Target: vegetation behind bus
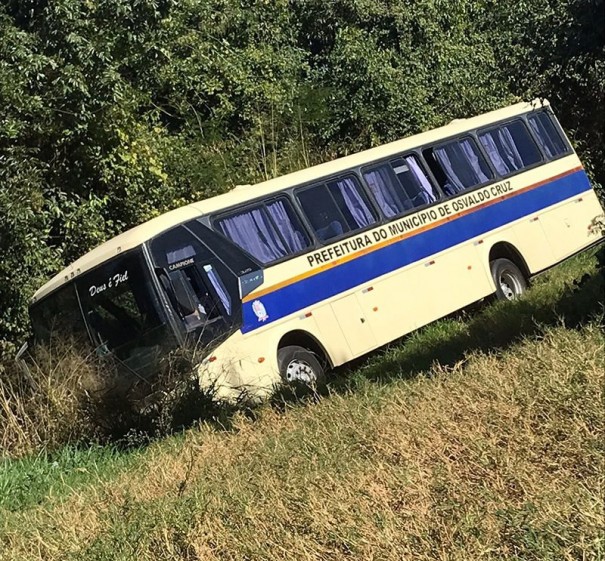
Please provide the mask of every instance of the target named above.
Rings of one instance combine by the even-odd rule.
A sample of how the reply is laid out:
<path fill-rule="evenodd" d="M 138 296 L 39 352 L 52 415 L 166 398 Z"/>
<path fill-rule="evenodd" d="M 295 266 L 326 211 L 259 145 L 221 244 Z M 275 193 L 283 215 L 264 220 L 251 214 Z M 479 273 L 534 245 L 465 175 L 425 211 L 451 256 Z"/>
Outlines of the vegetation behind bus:
<path fill-rule="evenodd" d="M 177 3 L 170 0 L 137 4 L 116 0 L 100 4 L 71 0 L 48 3 L 5 2 L 0 9 L 0 297 L 0 354 L 12 355 L 28 329 L 26 305 L 35 288 L 69 261 L 116 233 L 175 206 L 221 192 L 238 183 L 252 182 L 305 166 L 508 104 L 514 98 L 548 97 L 598 186 L 605 183 L 603 83 L 603 1 L 564 0 L 511 2 L 423 1 L 404 7 L 388 7 L 376 0 L 359 1 L 277 3 L 251 2 L 247 9 L 238 2 Z"/>

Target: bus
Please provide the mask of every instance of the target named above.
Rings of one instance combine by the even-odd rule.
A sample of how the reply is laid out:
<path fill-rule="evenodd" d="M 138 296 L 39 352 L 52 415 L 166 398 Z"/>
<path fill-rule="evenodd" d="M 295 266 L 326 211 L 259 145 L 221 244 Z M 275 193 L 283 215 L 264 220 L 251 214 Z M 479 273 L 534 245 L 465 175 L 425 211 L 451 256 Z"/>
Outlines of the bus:
<path fill-rule="evenodd" d="M 442 127 L 256 184 L 239 186 L 226 193 L 170 211 L 113 238 L 84 255 L 42 286 L 31 299 L 30 314 L 35 339 L 42 342 L 55 332 L 88 340 L 99 355 L 111 355 L 125 370 L 144 377 L 152 376 L 169 350 L 193 343 L 204 350 L 196 367 L 203 387 L 213 387 L 218 399 L 234 399 L 243 394 L 264 398 L 282 384 L 322 384 L 327 371 L 490 295 L 514 300 L 524 292 L 531 277 L 601 240 L 603 232 L 595 225 L 603 211 L 579 159 L 546 100 L 533 100 L 466 119 L 458 119 Z"/>

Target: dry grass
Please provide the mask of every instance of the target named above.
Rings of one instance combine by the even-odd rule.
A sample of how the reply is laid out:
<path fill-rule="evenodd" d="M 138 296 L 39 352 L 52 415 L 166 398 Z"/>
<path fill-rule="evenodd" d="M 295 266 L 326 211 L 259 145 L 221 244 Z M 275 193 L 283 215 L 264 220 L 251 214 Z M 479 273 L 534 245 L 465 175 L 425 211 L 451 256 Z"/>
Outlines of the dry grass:
<path fill-rule="evenodd" d="M 0 362 L 0 457 L 16 458 L 39 453 L 53 452 L 64 446 L 119 441 L 122 446 L 140 445 L 150 439 L 170 434 L 176 428 L 190 424 L 205 412 L 213 415 L 218 405 L 211 400 L 210 391 L 203 392 L 199 390 L 197 378 L 192 375 L 195 358 L 191 349 L 180 349 L 169 354 L 161 362 L 159 375 L 151 380 L 121 374 L 109 357 L 102 359 L 90 354 L 90 350 L 73 342 L 51 341 L 47 346 L 37 346 L 28 361 L 28 371 L 14 361 Z"/>
<path fill-rule="evenodd" d="M 18 456 L 44 449 L 53 449 L 66 443 L 92 437 L 96 431 L 84 407 L 88 395 L 98 389 L 100 377 L 97 364 L 76 351 L 73 345 L 61 343 L 38 349 L 35 362 L 32 362 L 28 373 L 24 372 L 15 361 L 7 361 L 0 366 L 0 449 L 3 455 Z"/>
<path fill-rule="evenodd" d="M 0 462 L 0 560 L 258 560 L 403 560 L 601 560 L 605 558 L 603 495 L 605 467 L 605 416 L 602 399 L 605 364 L 603 321 L 604 288 L 603 269 L 596 269 L 596 253 L 583 255 L 536 282 L 528 296 L 519 302 L 493 305 L 476 314 L 444 319 L 358 364 L 358 368 L 332 381 L 330 395 L 312 404 L 276 403 L 252 411 L 216 412 L 216 418 L 169 438 L 155 441 L 130 454 L 104 448 L 71 451 L 67 447 L 55 456 Z M 53 368 L 43 367 L 38 380 L 20 388 L 11 376 L 4 385 L 2 427 L 13 452 L 76 440 L 90 428 L 76 403 L 88 367 L 67 354 Z M 190 416 L 201 404 L 179 399 L 154 412 L 155 423 L 173 425 L 180 411 Z M 187 371 L 187 362 L 176 358 L 169 372 Z M 110 408 L 103 415 L 115 420 Z"/>
<path fill-rule="evenodd" d="M 475 352 L 451 368 L 436 364 L 430 372 L 413 380 L 361 386 L 351 395 L 333 395 L 310 407 L 290 407 L 283 414 L 267 407 L 253 420 L 239 414 L 230 432 L 206 425 L 176 438 L 150 446 L 141 462 L 111 481 L 80 489 L 65 500 L 9 514 L 0 526 L 0 537 L 5 559 L 265 559 L 269 560 L 306 559 L 460 559 L 602 559 L 603 550 L 603 457 L 604 423 L 602 401 L 604 348 L 602 328 L 590 325 L 578 330 L 550 327 L 538 341 L 527 340 L 498 355 Z"/>

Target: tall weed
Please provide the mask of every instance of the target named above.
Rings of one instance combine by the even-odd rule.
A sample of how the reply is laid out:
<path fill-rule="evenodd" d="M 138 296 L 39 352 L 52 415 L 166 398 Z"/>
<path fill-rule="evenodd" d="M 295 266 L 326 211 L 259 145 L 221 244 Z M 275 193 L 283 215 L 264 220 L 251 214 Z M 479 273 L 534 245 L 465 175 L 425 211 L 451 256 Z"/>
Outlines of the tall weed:
<path fill-rule="evenodd" d="M 3 361 L 0 365 L 0 456 L 20 456 L 43 450 L 53 451 L 67 444 L 100 443 L 111 441 L 127 448 L 147 442 L 150 438 L 165 435 L 190 424 L 203 415 L 218 415 L 221 410 L 220 404 L 216 403 L 210 390 L 201 390 L 195 371 L 197 355 L 192 349 L 179 349 L 163 357 L 159 365 L 159 372 L 152 378 L 139 377 L 133 373 L 129 376 L 119 369 L 119 361 L 95 356 L 82 347 L 70 342 L 53 341 L 47 345 L 35 347 L 26 369 L 14 361 Z"/>

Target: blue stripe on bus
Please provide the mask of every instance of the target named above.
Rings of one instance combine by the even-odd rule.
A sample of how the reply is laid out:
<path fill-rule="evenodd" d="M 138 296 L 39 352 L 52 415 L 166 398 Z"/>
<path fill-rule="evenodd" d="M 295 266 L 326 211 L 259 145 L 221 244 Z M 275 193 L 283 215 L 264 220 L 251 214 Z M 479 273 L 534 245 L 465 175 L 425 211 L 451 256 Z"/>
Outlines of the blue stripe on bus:
<path fill-rule="evenodd" d="M 494 204 L 487 206 L 425 231 L 389 245 L 377 249 L 361 256 L 263 295 L 261 300 L 267 314 L 264 321 L 259 320 L 252 307 L 253 301 L 244 302 L 242 332 L 247 333 L 300 310 L 374 279 L 454 246 L 591 189 L 588 179 L 584 171 L 580 170 Z"/>

